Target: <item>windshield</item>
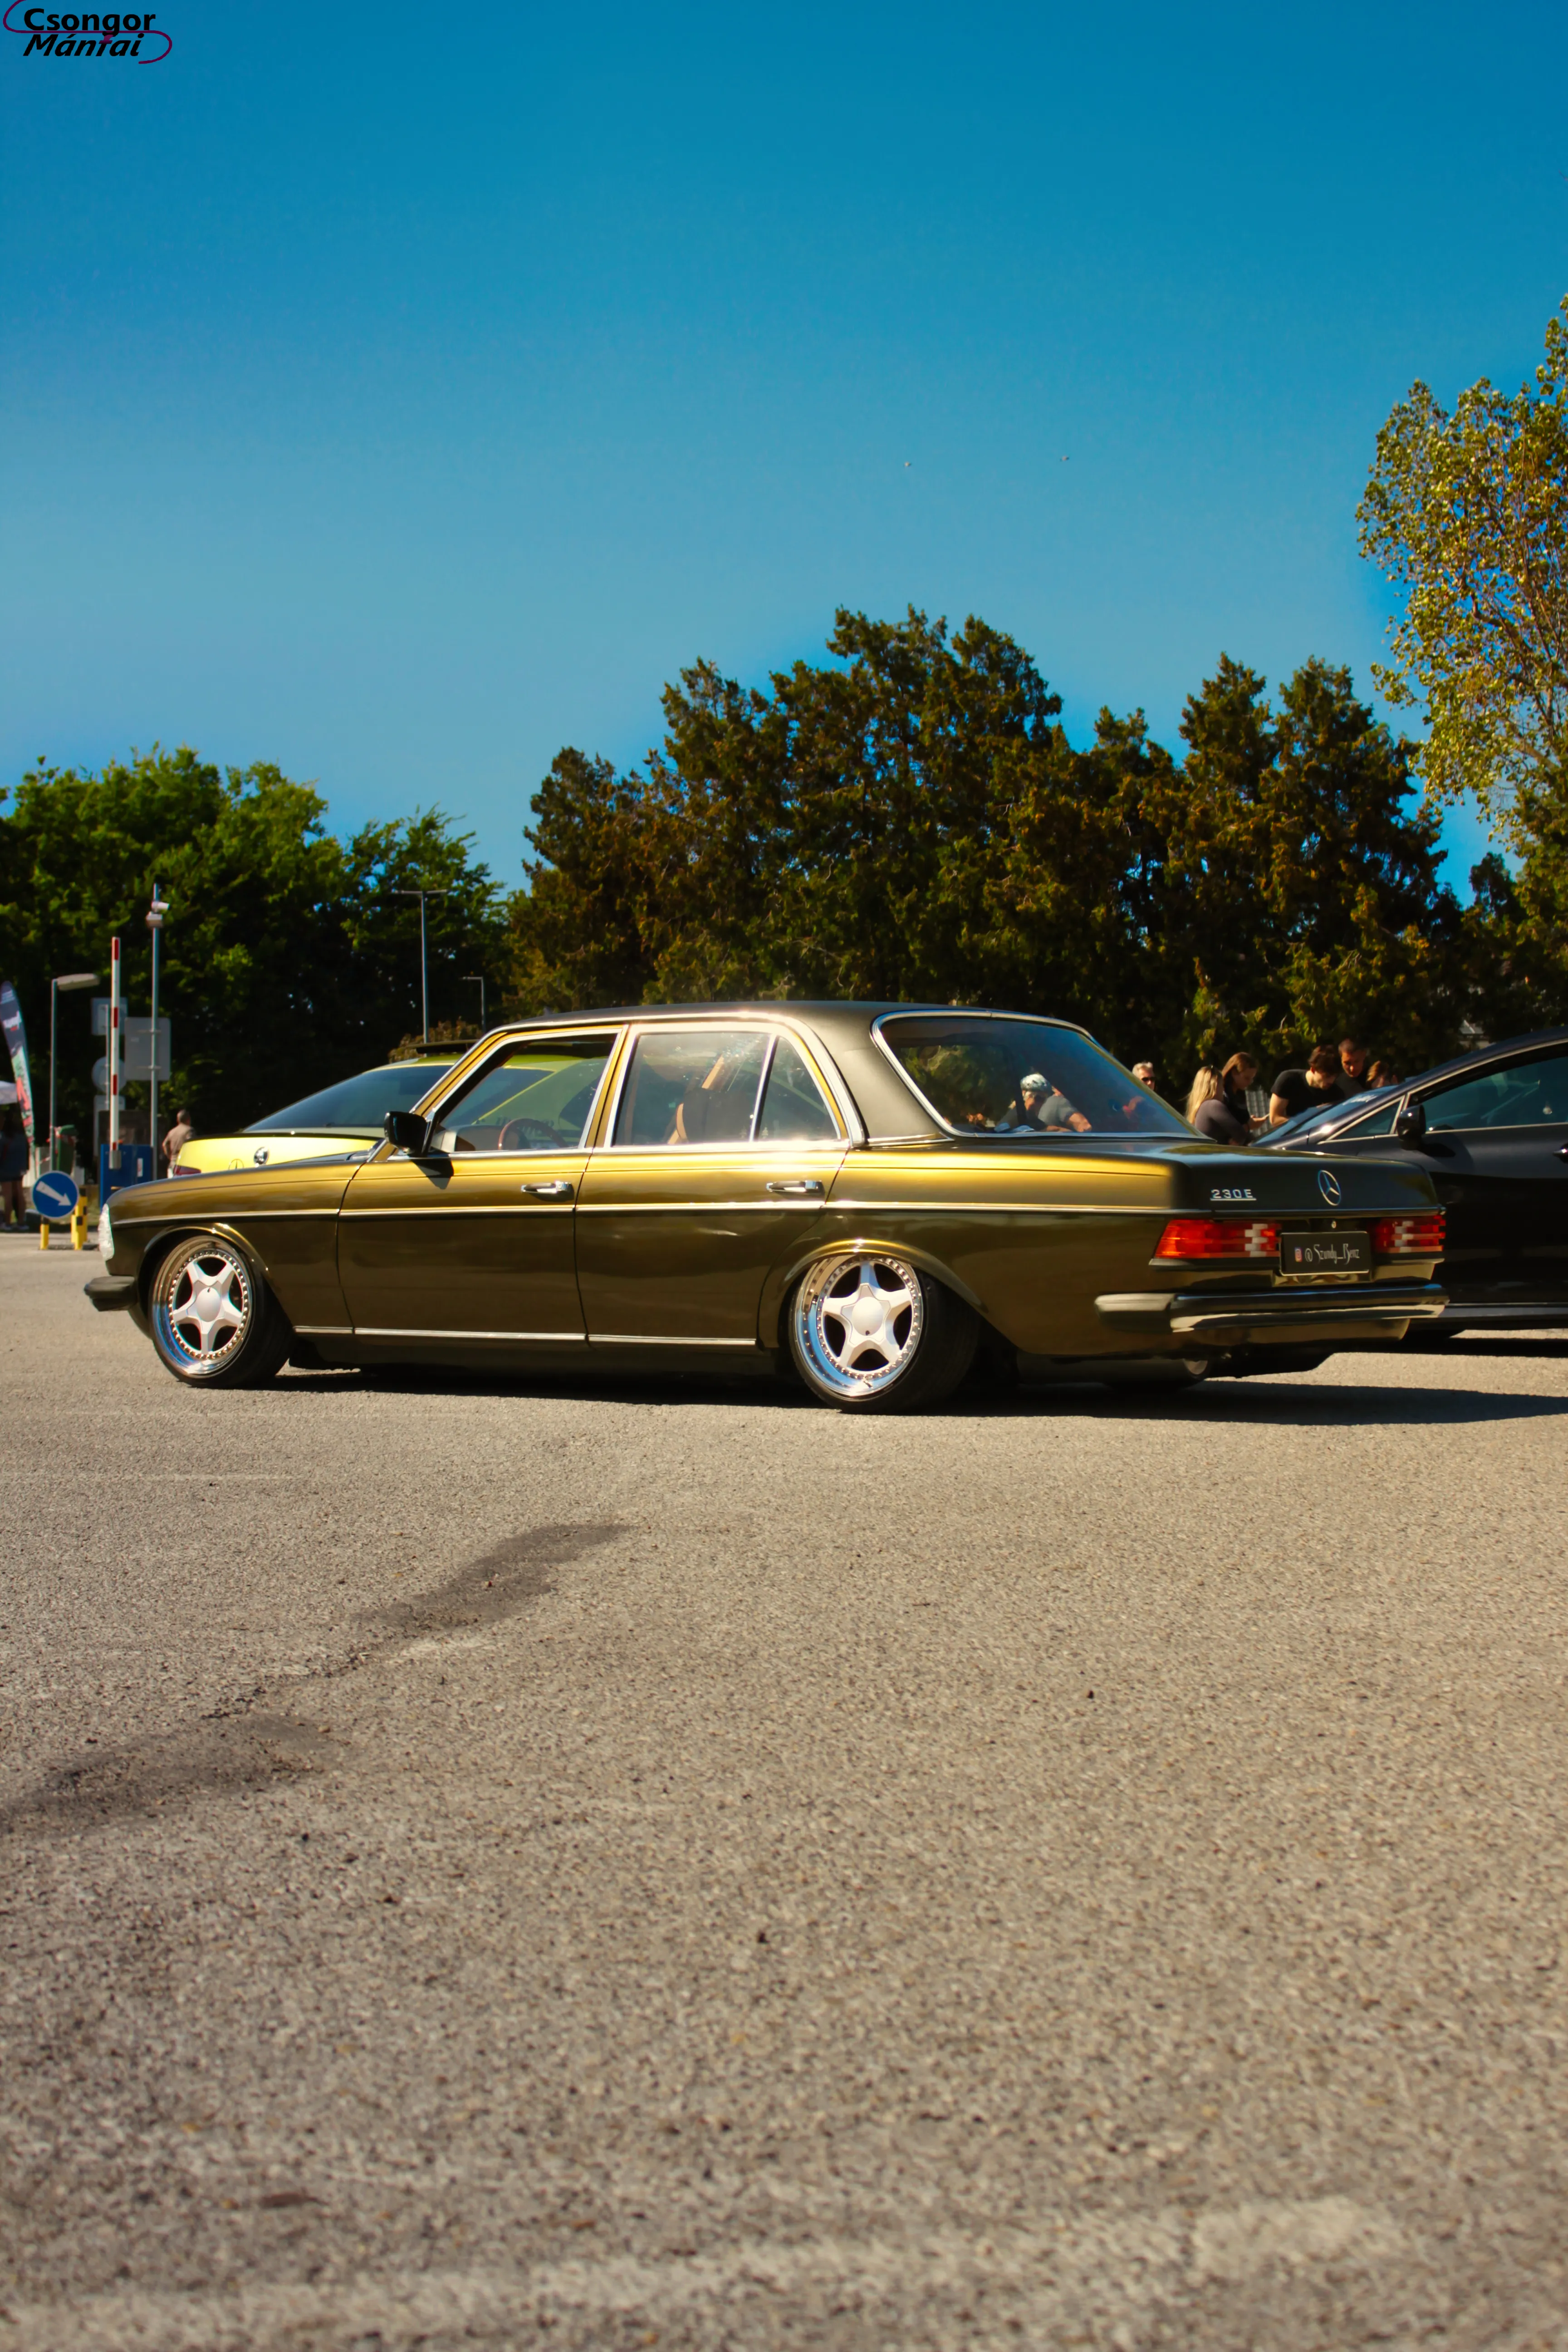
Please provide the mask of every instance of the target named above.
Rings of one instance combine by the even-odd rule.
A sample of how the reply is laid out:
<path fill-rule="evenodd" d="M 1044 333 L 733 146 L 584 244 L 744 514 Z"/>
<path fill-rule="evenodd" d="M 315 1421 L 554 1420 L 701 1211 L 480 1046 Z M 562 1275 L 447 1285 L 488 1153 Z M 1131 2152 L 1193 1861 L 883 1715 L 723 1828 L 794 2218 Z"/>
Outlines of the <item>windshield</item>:
<path fill-rule="evenodd" d="M 244 1132 L 254 1133 L 306 1129 L 379 1136 L 387 1111 L 412 1109 L 454 1064 L 447 1062 L 408 1062 L 366 1071 L 318 1092 L 250 1125 Z"/>
<path fill-rule="evenodd" d="M 1191 1136 L 1182 1118 L 1088 1038 L 1068 1028 L 1011 1017 L 940 1013 L 890 1015 L 879 1024 L 879 1034 L 924 1101 L 949 1128 L 962 1134 L 1068 1140 L 1076 1134 L 1152 1134 Z"/>
<path fill-rule="evenodd" d="M 1352 1126 L 1361 1133 L 1390 1131 L 1394 1108 L 1405 1089 L 1403 1085 L 1391 1088 L 1361 1094 L 1347 1101 L 1310 1108 L 1258 1139 L 1261 1145 L 1296 1144 L 1307 1139 L 1324 1139 Z M 1368 1116 L 1378 1103 L 1385 1106 L 1386 1127 Z"/>

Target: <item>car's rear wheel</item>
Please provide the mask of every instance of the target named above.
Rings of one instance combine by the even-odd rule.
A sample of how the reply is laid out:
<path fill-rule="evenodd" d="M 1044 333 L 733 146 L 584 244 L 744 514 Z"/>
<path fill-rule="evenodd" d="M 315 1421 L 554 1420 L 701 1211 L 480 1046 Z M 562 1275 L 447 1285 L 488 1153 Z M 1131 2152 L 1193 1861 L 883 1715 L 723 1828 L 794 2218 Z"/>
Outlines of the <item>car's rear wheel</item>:
<path fill-rule="evenodd" d="M 808 1390 L 821 1402 L 849 1412 L 909 1411 L 941 1401 L 958 1385 L 973 1362 L 979 1335 L 979 1318 L 955 1294 L 898 1256 L 870 1252 L 823 1258 L 806 1272 L 788 1302 L 787 1327 L 791 1360 Z"/>
<path fill-rule="evenodd" d="M 154 1347 L 166 1370 L 188 1386 L 256 1386 L 274 1377 L 287 1358 L 293 1336 L 289 1324 L 266 1284 L 234 1241 L 208 1232 L 177 1243 L 154 1270 L 149 1296 L 149 1318 Z"/>

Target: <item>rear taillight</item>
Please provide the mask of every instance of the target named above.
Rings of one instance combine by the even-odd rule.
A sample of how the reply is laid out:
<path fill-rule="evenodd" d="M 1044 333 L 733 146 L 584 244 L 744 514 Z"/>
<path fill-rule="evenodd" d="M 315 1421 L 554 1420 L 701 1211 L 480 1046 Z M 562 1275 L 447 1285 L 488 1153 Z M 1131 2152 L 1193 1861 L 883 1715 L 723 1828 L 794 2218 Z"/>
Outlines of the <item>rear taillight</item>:
<path fill-rule="evenodd" d="M 1441 1256 L 1445 1246 L 1445 1214 L 1441 1211 L 1421 1214 L 1374 1220 L 1370 1227 L 1373 1251 L 1380 1255 Z"/>
<path fill-rule="evenodd" d="M 1279 1229 L 1275 1223 L 1181 1217 L 1167 1223 L 1154 1254 L 1156 1258 L 1183 1260 L 1264 1259 L 1278 1255 Z"/>

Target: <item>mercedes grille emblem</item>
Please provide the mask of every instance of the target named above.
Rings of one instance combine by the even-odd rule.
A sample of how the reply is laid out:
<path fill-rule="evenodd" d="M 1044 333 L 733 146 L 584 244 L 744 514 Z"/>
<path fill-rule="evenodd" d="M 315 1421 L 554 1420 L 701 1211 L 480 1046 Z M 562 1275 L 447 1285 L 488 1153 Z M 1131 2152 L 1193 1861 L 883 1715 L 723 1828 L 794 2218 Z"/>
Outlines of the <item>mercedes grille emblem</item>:
<path fill-rule="evenodd" d="M 1321 1170 L 1318 1173 L 1318 1184 L 1323 1198 L 1329 1206 L 1337 1207 L 1342 1202 L 1342 1189 L 1338 1178 L 1330 1171 Z"/>

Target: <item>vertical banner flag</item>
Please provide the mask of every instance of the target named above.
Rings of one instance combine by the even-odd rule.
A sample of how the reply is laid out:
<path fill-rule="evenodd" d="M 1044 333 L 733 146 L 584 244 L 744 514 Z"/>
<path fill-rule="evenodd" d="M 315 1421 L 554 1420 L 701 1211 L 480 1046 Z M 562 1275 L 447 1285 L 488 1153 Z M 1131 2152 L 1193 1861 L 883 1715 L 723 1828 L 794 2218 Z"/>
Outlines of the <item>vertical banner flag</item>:
<path fill-rule="evenodd" d="M 0 984 L 0 1024 L 9 1051 L 13 1073 L 29 1147 L 35 1144 L 35 1121 L 23 1016 L 14 986 L 9 981 Z"/>

